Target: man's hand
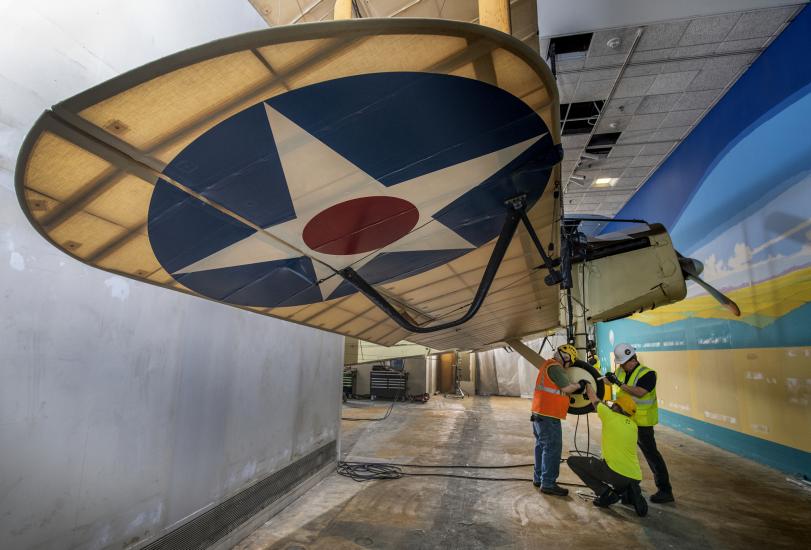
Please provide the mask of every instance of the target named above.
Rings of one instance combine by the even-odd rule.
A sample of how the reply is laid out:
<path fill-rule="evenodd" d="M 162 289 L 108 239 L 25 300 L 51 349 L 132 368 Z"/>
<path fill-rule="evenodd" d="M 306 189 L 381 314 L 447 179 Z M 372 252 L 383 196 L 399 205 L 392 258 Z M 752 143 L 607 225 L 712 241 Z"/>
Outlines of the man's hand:
<path fill-rule="evenodd" d="M 597 395 L 593 387 L 589 384 L 586 388 L 586 395 L 590 402 L 594 405 L 595 409 L 600 400 Z"/>
<path fill-rule="evenodd" d="M 608 372 L 605 376 L 606 379 L 612 384 L 619 386 L 621 386 L 621 382 L 616 375 L 612 372 Z"/>
<path fill-rule="evenodd" d="M 578 381 L 578 385 L 579 387 L 577 391 L 575 393 L 581 394 L 584 393 L 585 389 L 590 386 L 590 385 L 587 380 L 583 379 L 582 379 Z"/>

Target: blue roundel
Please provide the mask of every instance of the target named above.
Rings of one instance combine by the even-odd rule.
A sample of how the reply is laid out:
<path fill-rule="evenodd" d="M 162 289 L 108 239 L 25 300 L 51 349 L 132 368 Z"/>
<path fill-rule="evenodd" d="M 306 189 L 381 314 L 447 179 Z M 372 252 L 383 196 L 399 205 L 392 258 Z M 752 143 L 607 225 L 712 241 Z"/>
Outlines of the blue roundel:
<path fill-rule="evenodd" d="M 553 166 L 561 159 L 542 119 L 520 100 L 500 88 L 473 79 L 425 73 L 399 72 L 361 75 L 332 80 L 291 91 L 248 108 L 211 128 L 180 152 L 165 168 L 164 175 L 265 230 L 296 219 L 296 212 L 268 118 L 266 104 L 387 188 L 543 135 L 544 136 L 494 174 L 482 174 L 482 181 L 445 207 L 431 213 L 434 219 L 477 248 L 498 236 L 505 215 L 504 200 L 525 193 L 531 206 L 541 196 Z M 160 264 L 181 284 L 207 297 L 238 305 L 261 307 L 297 306 L 345 296 L 356 291 L 345 281 L 324 297 L 313 263 L 306 255 L 187 272 L 186 268 L 256 234 L 256 229 L 159 179 L 152 194 L 148 220 L 149 241 Z M 358 270 L 372 285 L 405 278 L 443 264 L 471 250 L 467 248 L 381 253 Z"/>

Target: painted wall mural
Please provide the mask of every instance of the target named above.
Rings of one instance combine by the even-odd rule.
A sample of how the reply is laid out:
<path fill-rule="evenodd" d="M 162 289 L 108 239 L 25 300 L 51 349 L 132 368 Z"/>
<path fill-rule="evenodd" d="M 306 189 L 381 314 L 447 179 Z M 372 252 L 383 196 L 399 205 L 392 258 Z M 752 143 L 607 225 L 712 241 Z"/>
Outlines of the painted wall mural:
<path fill-rule="evenodd" d="M 705 263 L 703 278 L 738 302 L 743 316 L 734 318 L 695 284 L 690 283 L 685 301 L 623 320 L 598 325 L 598 345 L 603 364 L 609 364 L 612 344 L 627 341 L 638 347 L 643 363 L 660 372 L 659 395 L 665 422 L 733 450 L 789 472 L 811 476 L 811 59 L 811 10 L 806 8 L 756 61 L 618 215 L 664 221 L 678 250 Z"/>

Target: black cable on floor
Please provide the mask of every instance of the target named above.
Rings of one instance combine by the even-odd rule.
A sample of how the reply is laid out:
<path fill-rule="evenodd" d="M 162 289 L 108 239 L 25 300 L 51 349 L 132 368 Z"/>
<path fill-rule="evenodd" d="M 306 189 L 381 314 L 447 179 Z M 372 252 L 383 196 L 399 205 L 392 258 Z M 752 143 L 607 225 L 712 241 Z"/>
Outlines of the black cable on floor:
<path fill-rule="evenodd" d="M 434 465 L 402 464 L 367 462 L 355 462 L 339 461 L 337 467 L 337 473 L 358 482 L 380 480 L 399 479 L 403 477 L 440 477 L 486 481 L 510 482 L 511 481 L 532 482 L 533 478 L 475 476 L 446 473 L 405 472 L 403 468 L 428 468 L 501 469 L 534 466 L 533 464 L 494 466 Z M 586 487 L 582 484 L 558 482 L 558 485 L 564 485 L 576 487 Z"/>
<path fill-rule="evenodd" d="M 341 420 L 352 421 L 381 421 L 387 419 L 391 413 L 395 403 L 393 400 L 386 412 L 382 417 L 376 418 L 361 418 L 345 417 L 341 417 Z"/>

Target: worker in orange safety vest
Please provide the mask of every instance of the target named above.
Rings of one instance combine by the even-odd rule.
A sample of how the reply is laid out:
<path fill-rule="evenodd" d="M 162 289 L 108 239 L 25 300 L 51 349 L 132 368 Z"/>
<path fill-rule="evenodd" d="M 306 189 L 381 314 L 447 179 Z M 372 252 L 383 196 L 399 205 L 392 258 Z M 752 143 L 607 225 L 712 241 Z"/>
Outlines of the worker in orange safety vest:
<path fill-rule="evenodd" d="M 569 405 L 569 394 L 584 392 L 587 381 L 571 383 L 563 370 L 573 365 L 577 358 L 577 349 L 570 344 L 565 344 L 557 348 L 553 358 L 546 360 L 540 365 L 533 396 L 531 421 L 536 442 L 533 484 L 545 494 L 559 496 L 568 496 L 568 490 L 559 486 L 557 482 L 562 451 L 562 430 L 560 421 L 566 417 Z"/>

